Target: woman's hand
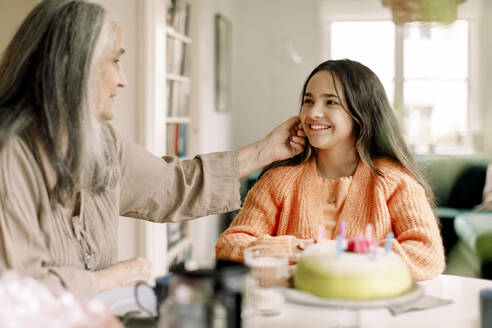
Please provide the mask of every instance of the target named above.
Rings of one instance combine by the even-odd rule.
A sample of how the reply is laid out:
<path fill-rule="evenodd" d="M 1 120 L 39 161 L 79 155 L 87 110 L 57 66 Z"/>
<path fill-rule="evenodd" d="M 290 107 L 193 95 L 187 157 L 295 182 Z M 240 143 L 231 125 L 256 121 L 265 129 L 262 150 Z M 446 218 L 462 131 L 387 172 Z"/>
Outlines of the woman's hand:
<path fill-rule="evenodd" d="M 265 138 L 266 143 L 265 147 L 270 150 L 272 155 L 271 162 L 278 161 L 290 158 L 302 152 L 305 145 L 305 134 L 303 130 L 298 116 L 295 116 L 284 122 L 271 131 Z"/>
<path fill-rule="evenodd" d="M 305 144 L 305 134 L 300 123 L 298 116 L 289 119 L 278 126 L 273 130 L 264 138 L 254 143 L 240 149 L 238 153 L 239 165 L 239 172 L 241 178 L 273 162 L 290 158 L 302 152 Z"/>
<path fill-rule="evenodd" d="M 138 257 L 132 259 L 118 262 L 102 270 L 93 272 L 97 284 L 99 288 L 99 292 L 103 292 L 108 290 L 120 288 L 134 284 L 139 281 L 148 281 L 151 277 L 152 262 L 144 258 Z"/>

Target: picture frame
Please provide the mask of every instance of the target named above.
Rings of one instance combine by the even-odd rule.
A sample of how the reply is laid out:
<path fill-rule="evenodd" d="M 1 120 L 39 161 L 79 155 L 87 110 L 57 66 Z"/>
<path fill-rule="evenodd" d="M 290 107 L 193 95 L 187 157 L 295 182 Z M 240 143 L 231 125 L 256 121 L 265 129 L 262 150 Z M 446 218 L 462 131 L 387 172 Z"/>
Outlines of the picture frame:
<path fill-rule="evenodd" d="M 231 23 L 227 18 L 220 14 L 216 14 L 214 23 L 215 33 L 215 108 L 217 112 L 230 112 L 231 110 L 231 63 L 231 44 L 232 40 L 231 29 Z"/>

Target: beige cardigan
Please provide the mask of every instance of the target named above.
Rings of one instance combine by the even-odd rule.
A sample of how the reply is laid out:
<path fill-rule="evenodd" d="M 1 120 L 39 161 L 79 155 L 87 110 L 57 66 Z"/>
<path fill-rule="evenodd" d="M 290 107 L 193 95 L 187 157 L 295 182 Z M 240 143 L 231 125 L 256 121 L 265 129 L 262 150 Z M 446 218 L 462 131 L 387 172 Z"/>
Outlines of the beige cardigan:
<path fill-rule="evenodd" d="M 64 218 L 61 206 L 51 210 L 47 190 L 40 168 L 27 145 L 17 136 L 8 140 L 0 153 L 0 274 L 9 269 L 14 269 L 53 286 L 65 286 L 80 296 L 93 296 L 97 292 L 94 278 L 87 269 L 100 270 L 117 261 L 117 228 L 120 215 L 156 222 L 180 221 L 238 209 L 240 205 L 238 161 L 236 152 L 227 152 L 202 155 L 190 160 L 179 160 L 173 157 L 158 158 L 134 143 L 124 140 L 110 127 L 116 143 L 121 167 L 121 178 L 116 187 L 102 194 L 95 195 L 82 190 L 80 215 L 68 220 Z"/>

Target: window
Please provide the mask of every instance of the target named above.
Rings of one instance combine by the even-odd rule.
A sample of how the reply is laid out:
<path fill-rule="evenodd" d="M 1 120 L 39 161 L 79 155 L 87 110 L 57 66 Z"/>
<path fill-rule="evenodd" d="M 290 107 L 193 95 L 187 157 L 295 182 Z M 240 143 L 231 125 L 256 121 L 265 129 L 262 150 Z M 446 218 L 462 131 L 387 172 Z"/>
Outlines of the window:
<path fill-rule="evenodd" d="M 450 25 L 408 24 L 398 28 L 390 21 L 341 21 L 331 22 L 330 30 L 331 38 L 330 50 L 332 59 L 348 58 L 359 61 L 373 70 L 382 81 L 390 101 L 397 113 L 407 142 L 416 153 L 447 153 L 470 152 L 474 150 L 472 144 L 472 123 L 470 119 L 470 75 L 469 71 L 470 25 L 467 20 L 459 20 Z"/>

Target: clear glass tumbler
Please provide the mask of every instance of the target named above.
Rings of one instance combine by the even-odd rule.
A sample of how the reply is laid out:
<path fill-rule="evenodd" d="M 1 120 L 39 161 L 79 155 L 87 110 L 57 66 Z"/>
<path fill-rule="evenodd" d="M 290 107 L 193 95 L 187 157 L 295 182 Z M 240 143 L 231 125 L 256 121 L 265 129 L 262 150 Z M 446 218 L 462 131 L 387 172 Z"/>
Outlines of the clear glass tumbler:
<path fill-rule="evenodd" d="M 257 314 L 269 316 L 276 315 L 281 312 L 284 302 L 283 294 L 277 288 L 288 286 L 288 252 L 285 248 L 277 246 L 255 246 L 247 248 L 244 252 L 245 264 L 249 266 L 251 270 L 246 280 L 245 311 L 245 316 Z"/>

